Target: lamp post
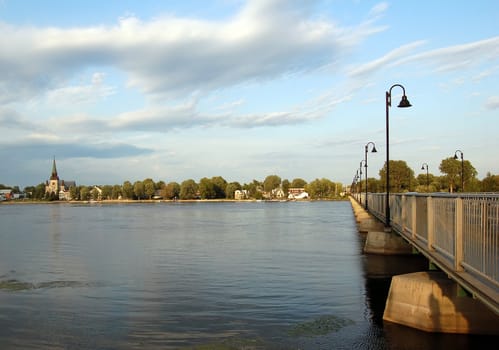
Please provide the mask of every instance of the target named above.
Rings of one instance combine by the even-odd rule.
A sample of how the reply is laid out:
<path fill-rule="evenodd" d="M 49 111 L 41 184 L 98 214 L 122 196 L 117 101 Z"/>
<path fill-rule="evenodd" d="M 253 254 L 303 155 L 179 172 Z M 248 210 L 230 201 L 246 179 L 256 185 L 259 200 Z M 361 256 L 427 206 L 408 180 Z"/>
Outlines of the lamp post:
<path fill-rule="evenodd" d="M 423 163 L 421 169 L 421 170 L 425 170 L 426 168 L 426 178 L 427 192 L 429 192 L 429 180 L 428 169 L 428 165 L 427 163 Z"/>
<path fill-rule="evenodd" d="M 403 95 L 398 107 L 403 108 L 411 107 L 411 105 L 407 98 L 405 92 L 405 88 L 400 84 L 393 84 L 390 88 L 386 93 L 386 188 L 385 211 L 386 218 L 385 223 L 385 227 L 390 227 L 390 215 L 389 196 L 390 184 L 389 180 L 390 176 L 389 167 L 389 107 L 391 107 L 391 92 L 394 87 L 400 87 L 403 91 Z"/>
<path fill-rule="evenodd" d="M 364 162 L 365 170 L 365 195 L 366 193 L 365 202 L 365 208 L 367 211 L 368 207 L 368 203 L 367 199 L 368 193 L 368 173 L 367 169 L 368 165 L 367 160 L 368 149 L 370 144 L 373 146 L 371 151 L 372 153 L 376 153 L 377 151 L 374 142 L 368 142 L 365 146 L 365 164 Z"/>
<path fill-rule="evenodd" d="M 462 151 L 460 150 L 456 150 L 454 155 L 454 159 L 458 159 L 457 153 L 459 152 L 460 153 L 461 165 L 461 192 L 464 192 L 464 156 Z"/>
<path fill-rule="evenodd" d="M 365 161 L 366 160 L 362 160 L 360 161 L 359 170 L 360 177 L 359 179 L 360 191 L 362 191 L 361 185 L 362 183 L 362 168 L 363 164 Z M 367 197 L 366 196 L 365 201 L 367 201 Z"/>

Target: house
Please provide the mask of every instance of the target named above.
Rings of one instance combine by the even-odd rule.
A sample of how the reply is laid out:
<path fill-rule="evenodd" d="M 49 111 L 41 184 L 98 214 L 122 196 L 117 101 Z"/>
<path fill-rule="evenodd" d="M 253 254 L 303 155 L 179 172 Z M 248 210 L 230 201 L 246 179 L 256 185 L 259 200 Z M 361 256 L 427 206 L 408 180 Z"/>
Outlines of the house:
<path fill-rule="evenodd" d="M 0 189 L 0 200 L 3 201 L 13 199 L 13 194 L 12 189 Z"/>
<path fill-rule="evenodd" d="M 305 193 L 305 188 L 289 188 L 288 191 L 288 199 L 294 200 L 303 199 L 308 199 L 309 197 L 309 195 L 306 191 Z"/>
<path fill-rule="evenodd" d="M 242 200 L 247 199 L 249 198 L 249 194 L 248 190 L 236 190 L 234 194 L 234 198 L 237 200 Z"/>

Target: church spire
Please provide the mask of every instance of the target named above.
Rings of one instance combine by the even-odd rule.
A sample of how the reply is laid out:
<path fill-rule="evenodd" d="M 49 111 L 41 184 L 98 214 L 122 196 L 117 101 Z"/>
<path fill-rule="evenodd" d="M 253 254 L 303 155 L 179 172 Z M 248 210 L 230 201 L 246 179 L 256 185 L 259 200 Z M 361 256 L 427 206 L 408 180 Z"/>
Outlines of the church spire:
<path fill-rule="evenodd" d="M 53 180 L 59 180 L 59 178 L 57 172 L 56 166 L 55 155 L 53 161 L 52 171 L 50 179 Z"/>

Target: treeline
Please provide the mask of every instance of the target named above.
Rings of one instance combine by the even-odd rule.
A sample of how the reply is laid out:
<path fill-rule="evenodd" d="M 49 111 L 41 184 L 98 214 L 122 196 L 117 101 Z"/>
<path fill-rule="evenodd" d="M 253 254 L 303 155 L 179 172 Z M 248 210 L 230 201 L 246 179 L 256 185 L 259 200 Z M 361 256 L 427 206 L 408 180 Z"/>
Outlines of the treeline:
<path fill-rule="evenodd" d="M 71 199 L 84 201 L 91 200 L 142 200 L 159 198 L 168 200 L 217 199 L 234 199 L 237 190 L 244 191 L 246 199 L 266 199 L 287 198 L 289 188 L 303 188 L 309 195 L 310 199 L 332 199 L 339 198 L 342 192 L 343 184 L 323 178 L 315 180 L 309 183 L 299 177 L 290 181 L 286 179 L 282 180 L 278 175 L 269 175 L 262 181 L 254 180 L 250 183 L 228 182 L 220 176 L 210 178 L 204 177 L 197 182 L 193 179 L 189 179 L 180 183 L 174 182 L 155 181 L 150 178 L 134 182 L 126 181 L 120 185 L 74 186 L 69 189 Z M 56 200 L 60 197 L 55 193 L 49 194 L 45 193 L 45 183 L 34 186 L 26 187 L 25 192 L 30 194 L 29 198 L 40 200 Z"/>
<path fill-rule="evenodd" d="M 435 175 L 427 171 L 425 165 L 420 169 L 420 173 L 416 177 L 414 171 L 409 167 L 405 161 L 399 160 L 390 160 L 390 192 L 395 193 L 414 192 L 499 192 L 499 175 L 494 175 L 489 172 L 481 181 L 477 177 L 477 171 L 467 159 L 462 162 L 451 157 L 442 160 L 438 168 L 442 175 Z M 379 171 L 379 179 L 373 178 L 367 178 L 367 192 L 386 192 L 386 164 Z M 366 188 L 365 177 L 362 177 L 365 168 L 358 169 L 351 185 L 351 191 L 356 192 L 364 192 Z"/>
<path fill-rule="evenodd" d="M 250 183 L 228 182 L 221 176 L 209 178 L 204 177 L 197 182 L 191 178 L 180 183 L 174 182 L 155 181 L 150 178 L 134 182 L 126 181 L 122 184 L 95 186 L 77 186 L 69 188 L 71 199 L 76 200 L 122 199 L 129 200 L 136 200 L 160 198 L 170 200 L 179 199 L 183 200 L 196 199 L 233 199 L 237 190 L 244 191 L 248 199 L 260 199 L 287 198 L 289 188 L 303 188 L 309 195 L 309 199 L 335 199 L 340 197 L 346 192 L 364 192 L 366 189 L 365 168 L 358 168 L 351 185 L 346 185 L 323 178 L 314 180 L 308 183 L 303 179 L 283 180 L 277 175 L 269 175 L 262 181 L 254 180 Z M 476 170 L 468 160 L 462 161 L 452 158 L 442 159 L 439 168 L 441 175 L 435 175 L 422 166 L 417 175 L 403 160 L 390 160 L 390 189 L 391 193 L 415 192 L 499 192 L 499 175 L 494 175 L 489 172 L 482 180 L 478 179 Z M 28 197 L 37 200 L 59 200 L 58 193 L 46 194 L 44 182 L 36 186 L 28 186 L 24 190 Z M 379 178 L 369 177 L 367 180 L 367 192 L 386 192 L 386 165 L 378 171 Z M 11 189 L 13 193 L 21 193 L 18 186 L 10 187 L 0 183 L 0 189 Z"/>

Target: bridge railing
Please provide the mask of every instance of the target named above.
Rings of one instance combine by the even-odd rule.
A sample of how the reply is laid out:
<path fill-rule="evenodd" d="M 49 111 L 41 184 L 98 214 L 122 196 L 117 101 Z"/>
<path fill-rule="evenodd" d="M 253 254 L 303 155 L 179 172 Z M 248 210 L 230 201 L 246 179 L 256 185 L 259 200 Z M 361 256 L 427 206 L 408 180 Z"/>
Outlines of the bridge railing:
<path fill-rule="evenodd" d="M 424 194 L 420 193 L 390 194 L 390 218 L 391 228 L 400 234 L 433 260 L 441 268 L 455 277 L 461 285 L 476 292 L 492 305 L 499 314 L 499 193 L 472 194 L 462 193 L 455 194 L 441 193 Z M 385 223 L 386 193 L 368 193 L 367 197 L 368 211 Z M 356 199 L 365 207 L 366 193 L 354 195 Z M 497 300 L 487 300 L 492 298 Z"/>

